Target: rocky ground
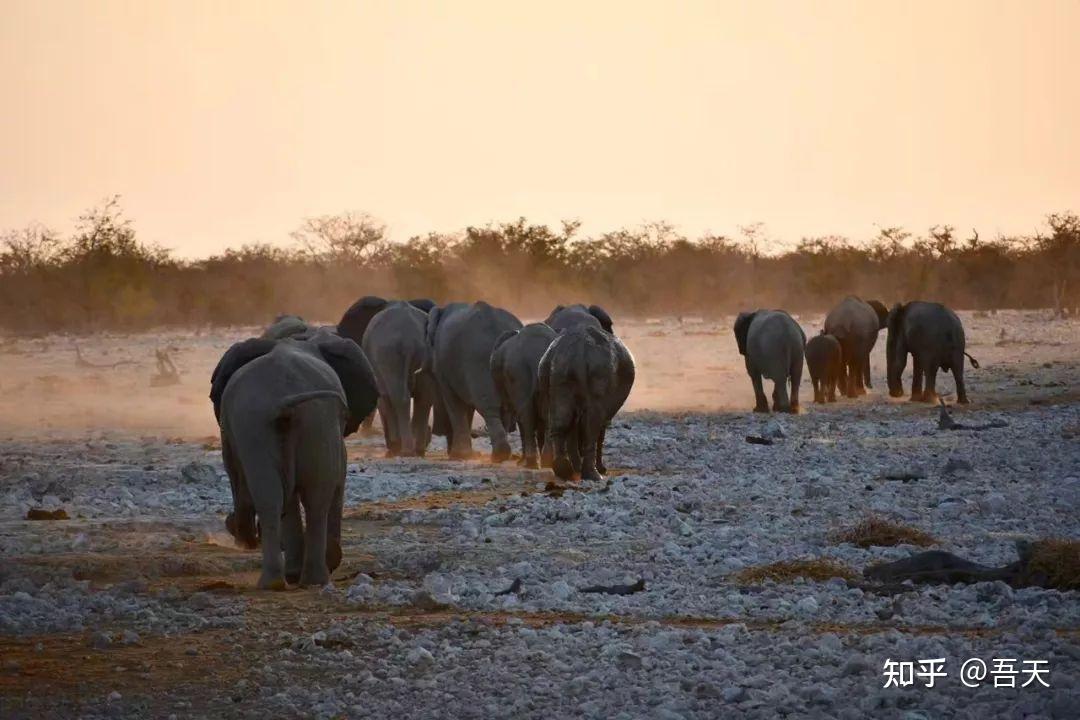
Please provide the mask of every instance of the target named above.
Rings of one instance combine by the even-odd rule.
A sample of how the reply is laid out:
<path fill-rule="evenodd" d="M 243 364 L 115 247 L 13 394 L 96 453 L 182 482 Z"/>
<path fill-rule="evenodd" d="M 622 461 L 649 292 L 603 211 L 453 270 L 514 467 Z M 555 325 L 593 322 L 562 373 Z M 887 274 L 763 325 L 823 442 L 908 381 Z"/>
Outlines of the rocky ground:
<path fill-rule="evenodd" d="M 862 548 L 837 540 L 835 533 L 873 515 L 926 531 L 936 547 L 994 566 L 1014 560 L 1016 539 L 1080 538 L 1080 324 L 1037 313 L 1005 312 L 990 316 L 964 315 L 970 350 L 984 366 L 968 373 L 972 406 L 953 410 L 962 423 L 1006 423 L 983 431 L 939 429 L 934 408 L 884 398 L 882 347 L 875 352 L 875 388 L 868 397 L 815 407 L 807 386 L 801 415 L 772 418 L 751 415 L 752 396 L 727 321 L 650 321 L 617 326 L 639 364 L 639 386 L 608 434 L 608 482 L 563 488 L 545 471 L 448 461 L 441 439 L 426 459 L 384 459 L 378 437 L 350 438 L 343 564 L 325 589 L 257 593 L 258 554 L 234 548 L 221 521 L 230 503 L 207 394 L 209 370 L 229 343 L 253 331 L 8 339 L 0 342 L 0 717 L 476 717 L 704 718 L 709 717 L 1075 717 L 1080 704 L 1080 593 L 985 584 L 880 589 L 859 579 L 864 566 L 922 550 L 910 545 Z M 1047 661 L 1049 685 L 965 688 L 958 674 L 968 658 Z M 748 581 L 738 573 L 776 560 L 832 560 L 853 575 L 824 580 Z M 944 658 L 946 678 L 885 689 L 884 662 Z M 165 349 L 182 370 L 180 384 L 151 386 L 155 349 Z M 29 510 L 62 511 L 68 519 L 27 521 Z M 746 435 L 774 435 L 771 446 L 746 443 Z M 800 319 L 809 334 L 821 324 L 817 317 Z"/>

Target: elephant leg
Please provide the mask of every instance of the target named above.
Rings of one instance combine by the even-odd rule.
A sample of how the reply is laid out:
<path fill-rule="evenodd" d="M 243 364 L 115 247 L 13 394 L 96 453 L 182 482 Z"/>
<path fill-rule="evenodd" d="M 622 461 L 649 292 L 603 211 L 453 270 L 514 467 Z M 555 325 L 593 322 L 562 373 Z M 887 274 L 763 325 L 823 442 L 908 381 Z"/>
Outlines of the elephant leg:
<path fill-rule="evenodd" d="M 344 490 L 344 483 L 336 488 L 327 519 L 327 539 L 325 559 L 329 573 L 333 573 L 340 565 L 342 557 L 341 538 L 341 532 Z M 344 463 L 344 456 L 342 462 Z"/>
<path fill-rule="evenodd" d="M 539 453 L 537 439 L 536 413 L 531 401 L 522 408 L 518 422 L 522 445 L 522 466 L 534 469 L 539 467 Z"/>
<path fill-rule="evenodd" d="M 280 449 L 282 444 L 276 434 L 269 438 L 262 432 L 252 433 L 235 444 L 260 525 L 262 556 L 262 570 L 258 585 L 260 589 L 284 590 L 286 586 L 282 556 L 282 517 L 283 513 L 285 480 L 281 475 L 285 464 Z M 292 492 L 290 487 L 285 492 Z"/>
<path fill-rule="evenodd" d="M 411 427 L 415 445 L 415 452 L 417 456 L 423 457 L 430 442 L 431 436 L 429 428 L 429 418 L 431 410 L 431 404 L 430 395 L 426 392 L 421 390 L 414 394 L 412 405 Z"/>
<path fill-rule="evenodd" d="M 329 495 L 326 488 L 317 488 L 312 491 L 303 493 L 303 503 L 306 517 L 304 562 L 300 580 L 300 586 L 325 585 L 329 580 L 329 571 L 327 565 L 327 554 L 328 520 L 333 497 Z"/>
<path fill-rule="evenodd" d="M 922 401 L 923 395 L 923 368 L 918 355 L 912 353 L 913 363 L 912 390 L 910 399 L 913 403 Z"/>
<path fill-rule="evenodd" d="M 548 423 L 546 415 L 542 408 L 537 407 L 534 411 L 535 415 L 537 445 L 540 452 L 540 468 L 548 468 L 552 466 L 553 456 L 553 445 L 550 437 L 548 433 Z"/>
<path fill-rule="evenodd" d="M 863 372 L 865 387 L 871 389 L 872 389 L 871 377 L 870 368 L 870 355 L 868 351 L 865 356 Z"/>
<path fill-rule="evenodd" d="M 446 412 L 450 423 L 451 433 L 448 443 L 448 452 L 451 459 L 468 459 L 472 458 L 471 418 L 474 410 L 467 405 L 451 391 L 446 391 L 443 395 Z"/>
<path fill-rule="evenodd" d="M 961 351 L 958 357 L 953 360 L 953 374 L 956 388 L 958 404 L 968 404 L 969 400 L 966 391 L 964 376 L 964 365 L 965 357 Z"/>
<path fill-rule="evenodd" d="M 549 411 L 548 420 L 550 424 L 548 432 L 552 447 L 552 468 L 556 476 L 564 480 L 569 480 L 573 477 L 574 467 L 571 458 L 571 445 L 576 455 L 578 438 L 574 432 L 574 409 L 572 399 L 553 392 L 549 402 Z"/>
<path fill-rule="evenodd" d="M 800 408 L 800 397 L 799 399 L 802 371 L 802 367 L 801 363 L 796 363 L 792 370 L 790 377 L 791 387 L 791 395 L 790 399 L 789 412 L 797 414 Z"/>
<path fill-rule="evenodd" d="M 395 397 L 391 404 L 394 413 L 395 425 L 398 431 L 399 448 L 402 456 L 411 457 L 416 455 L 416 437 L 413 432 L 413 428 L 410 415 L 411 407 L 411 397 L 407 392 L 401 397 Z"/>
<path fill-rule="evenodd" d="M 381 423 L 383 427 L 383 432 L 387 450 L 386 457 L 395 457 L 400 454 L 400 441 L 397 431 L 394 413 L 388 397 L 384 396 L 380 396 L 377 403 L 377 408 Z"/>
<path fill-rule="evenodd" d="M 375 411 L 371 411 L 364 419 L 361 424 L 361 433 L 364 435 L 370 435 L 374 433 L 372 429 L 375 415 Z"/>
<path fill-rule="evenodd" d="M 586 402 L 586 411 L 579 420 L 579 442 L 581 458 L 581 468 L 580 473 L 582 480 L 598 481 L 603 480 L 602 474 L 598 471 L 597 464 L 598 453 L 600 452 L 598 442 L 603 426 L 599 404 Z"/>
<path fill-rule="evenodd" d="M 583 428 L 583 424 L 575 408 L 571 429 L 568 433 L 568 455 L 574 476 L 580 478 L 582 463 Z"/>
<path fill-rule="evenodd" d="M 762 378 L 761 375 L 755 372 L 750 372 L 750 376 L 755 394 L 755 403 L 754 412 L 768 412 L 769 408 L 768 401 L 764 391 Z"/>
<path fill-rule="evenodd" d="M 774 381 L 773 396 L 773 406 L 772 408 L 774 412 L 789 412 L 791 407 L 787 387 L 787 377 L 783 377 Z"/>
<path fill-rule="evenodd" d="M 606 434 L 607 423 L 603 423 L 600 427 L 596 443 L 596 455 L 595 468 L 601 475 L 607 475 L 607 468 L 603 460 L 603 451 Z"/>
<path fill-rule="evenodd" d="M 936 385 L 936 378 L 938 371 L 938 366 L 933 364 L 924 369 L 925 377 L 925 386 L 922 398 L 922 402 L 935 403 L 937 400 Z"/>
<path fill-rule="evenodd" d="M 303 565 L 304 553 L 304 531 L 299 502 L 299 496 L 295 491 L 285 505 L 285 511 L 283 519 L 283 541 L 285 557 L 285 580 L 291 584 L 297 584 L 300 580 Z"/>
<path fill-rule="evenodd" d="M 491 461 L 495 463 L 500 463 L 510 458 L 512 452 L 507 433 L 501 414 L 501 409 L 498 405 L 479 410 L 484 420 L 492 446 Z"/>
<path fill-rule="evenodd" d="M 825 403 L 824 390 L 824 383 L 818 379 L 811 375 L 811 382 L 813 390 L 814 400 L 815 403 Z"/>

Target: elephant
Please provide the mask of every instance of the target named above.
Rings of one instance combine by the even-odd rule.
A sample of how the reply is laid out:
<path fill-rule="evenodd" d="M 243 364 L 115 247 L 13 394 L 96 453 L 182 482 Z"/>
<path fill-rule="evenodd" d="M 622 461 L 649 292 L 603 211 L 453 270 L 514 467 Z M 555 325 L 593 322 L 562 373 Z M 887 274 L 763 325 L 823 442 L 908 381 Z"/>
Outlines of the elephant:
<path fill-rule="evenodd" d="M 264 339 L 276 340 L 305 334 L 315 329 L 300 317 L 295 315 L 279 315 L 271 325 L 266 328 L 261 337 Z"/>
<path fill-rule="evenodd" d="M 864 301 L 853 295 L 848 295 L 825 316 L 824 332 L 833 336 L 841 343 L 844 363 L 842 381 L 844 394 L 849 398 L 865 394 L 865 388 L 871 388 L 869 356 L 877 340 L 879 330 L 884 329 L 888 309 L 877 300 Z"/>
<path fill-rule="evenodd" d="M 823 332 L 812 338 L 806 343 L 804 354 L 813 387 L 815 403 L 836 402 L 836 387 L 843 375 L 843 357 L 841 344 L 835 337 Z"/>
<path fill-rule="evenodd" d="M 546 417 L 545 455 L 551 449 L 553 471 L 557 477 L 569 481 L 576 472 L 585 480 L 601 480 L 607 471 L 603 461 L 603 448 L 607 426 L 626 400 L 633 386 L 635 375 L 634 359 L 624 344 L 613 334 L 587 324 L 581 324 L 567 328 L 557 335 L 540 360 L 538 377 L 540 398 Z"/>
<path fill-rule="evenodd" d="M 968 357 L 976 369 L 979 365 L 965 350 L 965 333 L 959 317 L 950 309 L 939 303 L 915 301 L 904 304 L 898 302 L 889 312 L 887 319 L 887 377 L 890 395 L 897 398 L 903 395 L 902 375 L 907 363 L 907 357 L 910 353 L 913 360 L 912 401 L 937 402 L 936 377 L 939 369 L 953 372 L 958 404 L 969 403 L 964 380 L 964 357 Z"/>
<path fill-rule="evenodd" d="M 379 391 L 378 409 L 386 438 L 388 456 L 423 456 L 430 440 L 428 420 L 437 392 L 434 378 L 426 368 L 430 350 L 426 342 L 427 314 L 409 303 L 399 301 L 390 303 L 372 318 L 363 336 L 362 348 L 375 370 Z"/>
<path fill-rule="evenodd" d="M 267 352 L 254 356 L 254 352 L 225 354 L 231 363 L 215 370 L 216 379 L 225 378 L 223 390 L 214 403 L 219 403 L 223 462 L 230 480 L 235 508 L 225 523 L 240 543 L 252 549 L 262 544 L 262 572 L 257 586 L 261 589 L 284 589 L 287 582 L 304 586 L 324 585 L 341 561 L 340 534 L 346 459 L 343 437 L 356 429 L 361 418 L 371 411 L 377 400 L 375 376 L 361 349 L 351 341 L 326 333 L 316 333 L 306 340 L 287 338 L 274 342 Z"/>
<path fill-rule="evenodd" d="M 559 305 L 554 308 L 545 322 L 550 327 L 557 332 L 579 324 L 586 324 L 594 327 L 598 327 L 613 334 L 613 325 L 612 320 L 606 311 L 598 305 L 591 305 L 587 307 L 582 304 L 575 304 L 570 306 Z"/>
<path fill-rule="evenodd" d="M 371 320 L 391 302 L 379 296 L 363 296 L 351 305 L 343 314 L 337 325 L 337 330 L 340 335 L 351 339 L 359 345 L 362 344 L 364 334 Z M 432 300 L 424 299 L 409 300 L 410 304 L 426 313 L 436 304 Z M 374 417 L 374 412 L 362 421 L 365 434 L 370 433 Z"/>
<path fill-rule="evenodd" d="M 804 360 L 805 334 L 797 322 L 786 311 L 759 309 L 753 312 L 740 313 L 735 322 L 734 327 L 739 353 L 745 356 L 745 365 L 752 382 L 756 400 L 754 412 L 769 412 L 769 406 L 763 387 L 762 376 L 774 381 L 773 411 L 797 413 L 799 408 L 799 390 Z M 789 379 L 791 386 L 790 400 L 787 388 Z"/>
<path fill-rule="evenodd" d="M 506 331 L 520 329 L 523 325 L 512 313 L 479 301 L 473 304 L 453 303 L 432 309 L 428 316 L 426 331 L 427 343 L 433 351 L 430 357 L 430 368 L 434 375 L 448 420 L 448 452 L 451 458 L 464 459 L 472 457 L 471 428 L 473 413 L 478 410 L 484 419 L 492 446 L 492 462 L 500 462 L 510 458 L 511 450 L 507 436 L 508 428 L 502 413 L 502 404 L 491 373 L 490 360 L 497 339 Z"/>
<path fill-rule="evenodd" d="M 542 404 L 538 395 L 538 376 L 540 360 L 556 336 L 556 332 L 544 323 L 531 323 L 518 330 L 505 331 L 497 340 L 491 356 L 490 367 L 495 386 L 501 400 L 504 417 L 512 417 L 520 429 L 522 448 L 522 465 L 528 468 L 540 468 L 539 453 L 544 446 L 546 420 L 541 410 Z"/>

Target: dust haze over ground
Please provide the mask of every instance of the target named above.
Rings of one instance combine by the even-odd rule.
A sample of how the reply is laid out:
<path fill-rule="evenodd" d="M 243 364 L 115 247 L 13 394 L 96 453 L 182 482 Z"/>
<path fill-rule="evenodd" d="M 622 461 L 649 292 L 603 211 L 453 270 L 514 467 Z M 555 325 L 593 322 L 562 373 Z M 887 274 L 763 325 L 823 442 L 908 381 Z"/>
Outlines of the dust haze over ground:
<path fill-rule="evenodd" d="M 1080 320 L 1051 319 L 1050 311 L 1002 311 L 995 314 L 960 312 L 979 369 L 966 372 L 973 405 L 952 410 L 964 422 L 1004 421 L 1007 426 L 980 432 L 938 430 L 934 408 L 885 397 L 883 332 L 872 357 L 874 390 L 864 398 L 818 407 L 804 374 L 801 415 L 777 417 L 785 435 L 772 446 L 749 445 L 744 436 L 762 433 L 771 418 L 750 414 L 754 398 L 730 329 L 732 319 L 665 318 L 615 321 L 638 366 L 637 385 L 608 434 L 609 483 L 545 490 L 551 471 L 448 460 L 440 437 L 426 459 L 384 459 L 381 437 L 350 437 L 342 564 L 325 590 L 257 593 L 259 554 L 233 548 L 221 521 L 231 502 L 208 395 L 210 371 L 230 343 L 259 333 L 258 327 L 0 340 L 0 709 L 5 717 L 684 717 L 807 715 L 827 717 L 1072 717 L 1080 703 L 1080 593 L 986 583 L 880 592 L 841 580 L 743 583 L 738 571 L 780 560 L 827 559 L 854 571 L 922 549 L 909 546 L 860 548 L 833 540 L 831 532 L 874 514 L 930 533 L 938 548 L 995 566 L 1014 560 L 1013 540 L 1080 535 Z M 969 657 L 1048 661 L 1050 688 L 965 688 L 958 679 L 960 664 Z M 934 687 L 883 688 L 883 661 L 945 657 L 949 674 Z M 155 350 L 166 350 L 183 374 L 178 385 L 151 387 Z M 646 589 L 626 596 L 581 592 L 587 586 L 629 584 L 640 578 Z M 62 509 L 71 519 L 48 522 L 24 520 L 29 508 Z M 797 315 L 808 336 L 819 331 L 822 315 Z M 952 392 L 952 376 L 942 374 L 938 392 Z M 87 363 L 112 367 L 77 366 L 75 343 Z"/>

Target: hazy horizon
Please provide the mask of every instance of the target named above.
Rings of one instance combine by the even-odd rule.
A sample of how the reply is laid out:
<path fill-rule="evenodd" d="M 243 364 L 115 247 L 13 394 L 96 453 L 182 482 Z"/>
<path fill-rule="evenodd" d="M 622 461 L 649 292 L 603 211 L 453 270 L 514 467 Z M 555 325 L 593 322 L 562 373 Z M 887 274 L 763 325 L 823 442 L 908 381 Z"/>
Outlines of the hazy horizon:
<path fill-rule="evenodd" d="M 0 117 L 0 230 L 40 222 L 63 231 L 85 209 L 116 193 L 143 240 L 172 248 L 181 257 L 203 256 L 249 242 L 285 243 L 304 217 L 364 210 L 386 223 L 393 239 L 525 217 L 537 223 L 579 218 L 585 234 L 663 219 L 692 237 L 707 231 L 737 236 L 739 226 L 763 221 L 771 236 L 791 245 L 801 237 L 834 233 L 861 239 L 875 234 L 877 225 L 902 225 L 917 233 L 936 223 L 952 223 L 960 235 L 1030 234 L 1047 212 L 1080 208 L 1079 49 L 1070 36 L 1080 24 L 1080 3 L 1071 1 L 911 3 L 795 2 L 649 4 L 556 2 L 530 8 L 495 2 L 369 4 L 64 2 L 1 1 L 0 6 L 0 77 L 8 107 Z"/>

